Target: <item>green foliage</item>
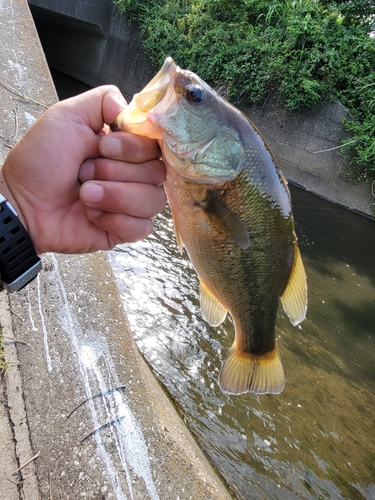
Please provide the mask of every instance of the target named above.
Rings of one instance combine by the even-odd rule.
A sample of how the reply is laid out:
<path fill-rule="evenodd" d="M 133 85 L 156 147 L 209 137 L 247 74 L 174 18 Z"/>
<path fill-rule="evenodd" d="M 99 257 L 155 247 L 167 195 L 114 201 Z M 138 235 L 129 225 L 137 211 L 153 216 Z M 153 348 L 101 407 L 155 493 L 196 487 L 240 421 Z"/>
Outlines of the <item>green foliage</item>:
<path fill-rule="evenodd" d="M 370 31 L 375 29 L 375 0 L 113 0 L 130 21 L 139 24 L 147 51 L 158 68 L 167 56 L 171 55 L 180 66 L 193 70 L 209 83 L 223 91 L 228 99 L 235 103 L 245 98 L 250 104 L 266 99 L 269 94 L 277 91 L 282 97 L 287 107 L 296 110 L 307 109 L 324 100 L 340 99 L 350 110 L 352 118 L 344 123 L 353 136 L 345 147 L 351 154 L 358 179 L 375 180 L 375 39 L 369 36 Z"/>

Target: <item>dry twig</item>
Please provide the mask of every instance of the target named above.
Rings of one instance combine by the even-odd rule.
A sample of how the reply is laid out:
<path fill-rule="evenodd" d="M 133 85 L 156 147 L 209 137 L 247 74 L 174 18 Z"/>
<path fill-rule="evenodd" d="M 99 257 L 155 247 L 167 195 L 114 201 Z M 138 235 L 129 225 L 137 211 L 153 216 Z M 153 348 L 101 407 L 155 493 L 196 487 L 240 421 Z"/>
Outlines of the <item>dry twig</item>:
<path fill-rule="evenodd" d="M 18 133 L 18 122 L 17 111 L 14 107 L 13 109 L 15 120 L 15 130 L 13 138 L 13 141 L 15 141 Z"/>
<path fill-rule="evenodd" d="M 34 460 L 39 457 L 40 453 L 40 451 L 29 460 L 24 464 L 22 465 L 16 470 L 12 473 L 12 475 L 16 475 L 18 472 L 29 464 Z"/>
<path fill-rule="evenodd" d="M 9 307 L 10 312 L 22 321 L 24 322 L 25 321 L 24 318 L 23 318 L 18 314 L 10 308 Z"/>
<path fill-rule="evenodd" d="M 19 92 L 14 88 L 8 84 L 1 80 L 0 81 L 0 85 L 4 88 L 15 94 L 25 100 L 41 106 L 47 109 L 49 107 L 35 100 L 24 95 Z"/>
<path fill-rule="evenodd" d="M 7 478 L 8 481 L 17 486 L 22 484 L 28 479 L 34 477 L 34 475 L 31 475 L 23 477 L 23 479 L 19 481 L 13 481 L 9 478 Z"/>
<path fill-rule="evenodd" d="M 28 346 L 30 345 L 25 342 L 20 340 L 18 340 L 12 337 L 3 335 L 3 338 L 6 339 L 10 340 L 16 343 L 20 343 Z"/>
<path fill-rule="evenodd" d="M 327 149 L 318 151 L 314 151 L 313 154 L 317 154 L 327 152 L 338 149 L 342 148 L 352 143 L 357 141 L 357 139 L 354 139 L 344 144 Z"/>
<path fill-rule="evenodd" d="M 53 500 L 52 495 L 52 475 L 50 471 L 49 476 L 49 500 Z"/>

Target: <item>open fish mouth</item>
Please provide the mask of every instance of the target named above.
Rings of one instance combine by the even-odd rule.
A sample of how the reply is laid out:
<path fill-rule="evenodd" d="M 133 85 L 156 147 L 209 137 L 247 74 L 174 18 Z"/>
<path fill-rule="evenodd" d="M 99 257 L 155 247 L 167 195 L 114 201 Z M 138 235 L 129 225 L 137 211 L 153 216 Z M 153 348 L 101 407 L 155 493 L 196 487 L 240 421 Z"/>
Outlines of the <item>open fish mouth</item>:
<path fill-rule="evenodd" d="M 178 70 L 179 69 L 171 57 L 168 57 L 160 70 L 141 92 L 134 95 L 130 103 L 111 125 L 111 130 L 124 130 L 133 133 L 137 133 L 138 129 L 149 119 L 151 114 L 155 118 L 163 114 L 176 99 L 174 88 L 175 77 Z"/>
<path fill-rule="evenodd" d="M 167 57 L 161 69 L 142 91 L 134 96 L 135 101 L 139 110 L 144 113 L 150 112 L 165 96 L 170 85 L 174 83 L 177 66 L 171 57 Z"/>

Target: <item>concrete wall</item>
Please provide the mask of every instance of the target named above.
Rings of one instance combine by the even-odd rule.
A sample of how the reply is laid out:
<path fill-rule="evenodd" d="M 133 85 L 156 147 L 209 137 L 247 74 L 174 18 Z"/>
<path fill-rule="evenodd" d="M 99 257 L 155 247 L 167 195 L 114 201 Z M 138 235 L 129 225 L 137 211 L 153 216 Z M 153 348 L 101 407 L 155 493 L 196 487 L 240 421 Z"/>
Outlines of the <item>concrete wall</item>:
<path fill-rule="evenodd" d="M 285 177 L 290 181 L 326 199 L 367 216 L 372 216 L 371 204 L 375 202 L 375 198 L 371 194 L 371 188 L 370 184 L 348 181 L 350 172 L 349 158 L 344 156 L 340 148 L 343 139 L 346 135 L 342 127 L 342 121 L 347 115 L 346 109 L 340 102 L 320 104 L 308 112 L 293 112 L 288 110 L 274 97 L 267 102 L 261 107 L 244 108 L 243 111 L 250 117 L 267 141 L 277 160 Z"/>
<path fill-rule="evenodd" d="M 155 72 L 148 57 L 144 53 L 138 28 L 134 26 L 128 26 L 125 19 L 119 13 L 110 0 L 98 0 L 85 4 L 86 8 L 79 11 L 79 16 L 75 17 L 78 2 L 71 0 L 53 2 L 46 0 L 28 0 L 46 56 L 49 66 L 75 78 L 90 86 L 111 83 L 117 85 L 128 99 L 148 82 Z M 96 10 L 99 3 L 102 7 L 102 14 L 96 16 Z"/>
<path fill-rule="evenodd" d="M 108 29 L 112 11 L 111 2 L 100 0 L 81 1 L 73 0 L 29 0 L 29 5 L 34 17 L 37 16 L 40 20 L 44 22 L 48 19 L 53 24 L 61 24 L 67 26 L 79 26 L 82 24 L 86 25 L 86 30 L 96 34 L 104 38 L 108 36 Z"/>

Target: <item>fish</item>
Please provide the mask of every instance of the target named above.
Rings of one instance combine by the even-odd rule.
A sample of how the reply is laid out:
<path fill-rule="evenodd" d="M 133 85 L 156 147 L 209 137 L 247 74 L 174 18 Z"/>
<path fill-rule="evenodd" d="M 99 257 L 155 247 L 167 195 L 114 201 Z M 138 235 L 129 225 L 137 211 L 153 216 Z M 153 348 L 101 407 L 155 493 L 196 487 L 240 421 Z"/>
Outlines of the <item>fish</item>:
<path fill-rule="evenodd" d="M 232 395 L 248 393 L 265 394 L 278 394 L 285 388 L 285 375 L 276 339 L 276 320 L 280 300 L 291 322 L 294 327 L 305 319 L 307 307 L 307 280 L 297 240 L 289 189 L 272 153 L 257 129 L 243 113 L 223 98 L 195 73 L 179 68 L 169 56 L 160 70 L 141 92 L 134 95 L 130 103 L 113 122 L 111 128 L 153 138 L 159 142 L 166 169 L 165 189 L 172 215 L 178 247 L 181 253 L 184 246 L 199 278 L 200 288 L 200 305 L 203 318 L 214 327 L 223 323 L 229 311 L 234 324 L 235 338 L 219 374 L 218 383 L 223 392 Z"/>

